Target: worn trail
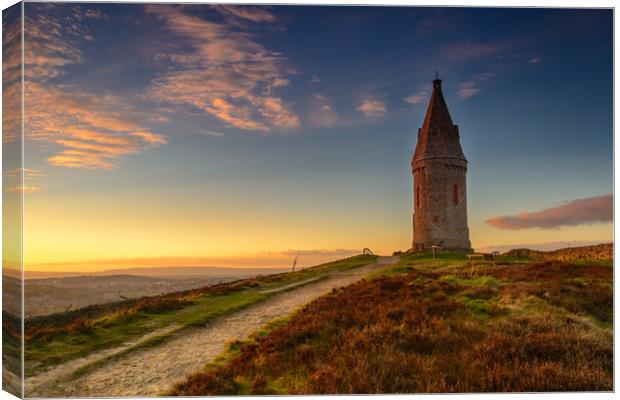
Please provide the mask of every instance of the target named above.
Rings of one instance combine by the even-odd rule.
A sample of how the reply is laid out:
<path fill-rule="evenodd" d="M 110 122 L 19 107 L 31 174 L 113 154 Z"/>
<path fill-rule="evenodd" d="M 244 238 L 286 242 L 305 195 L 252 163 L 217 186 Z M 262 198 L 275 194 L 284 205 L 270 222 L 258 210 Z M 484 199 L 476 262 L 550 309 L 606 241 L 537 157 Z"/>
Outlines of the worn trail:
<path fill-rule="evenodd" d="M 103 359 L 128 347 L 128 345 L 89 356 L 87 360 L 76 360 L 59 365 L 49 371 L 26 380 L 26 396 L 31 397 L 78 397 L 155 396 L 169 389 L 176 383 L 181 381 L 189 374 L 200 371 L 206 363 L 211 362 L 226 349 L 228 343 L 234 340 L 244 340 L 271 320 L 285 316 L 332 289 L 348 285 L 377 270 L 398 262 L 398 257 L 379 257 L 376 263 L 361 267 L 349 271 L 328 274 L 326 278 L 284 291 L 265 301 L 229 315 L 216 319 L 208 326 L 181 331 L 158 346 L 135 351 L 106 362 L 82 375 L 72 378 L 73 373 L 84 366 Z"/>

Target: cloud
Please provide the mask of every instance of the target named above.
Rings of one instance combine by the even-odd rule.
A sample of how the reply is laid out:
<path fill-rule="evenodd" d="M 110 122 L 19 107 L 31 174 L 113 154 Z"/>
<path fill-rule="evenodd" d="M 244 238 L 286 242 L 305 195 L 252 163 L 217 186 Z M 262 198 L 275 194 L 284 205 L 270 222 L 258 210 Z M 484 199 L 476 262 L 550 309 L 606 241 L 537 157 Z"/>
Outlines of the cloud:
<path fill-rule="evenodd" d="M 543 58 L 543 56 L 541 55 L 538 56 L 533 58 L 528 61 L 529 64 L 537 64 L 541 62 Z"/>
<path fill-rule="evenodd" d="M 480 90 L 476 82 L 472 81 L 468 81 L 460 84 L 459 87 L 457 94 L 461 99 L 465 99 L 473 96 L 477 94 Z"/>
<path fill-rule="evenodd" d="M 349 256 L 359 254 L 361 253 L 361 249 L 296 249 L 289 249 L 281 252 L 282 255 L 289 256 L 297 256 L 295 255 L 304 256 Z"/>
<path fill-rule="evenodd" d="M 65 74 L 64 67 L 71 64 L 81 63 L 83 59 L 83 54 L 79 46 L 94 39 L 88 33 L 88 28 L 91 19 L 96 19 L 104 17 L 100 11 L 96 11 L 86 8 L 82 5 L 41 3 L 28 5 L 29 11 L 25 17 L 24 44 L 24 64 L 25 78 L 40 81 L 47 81 Z"/>
<path fill-rule="evenodd" d="M 314 75 L 313 74 L 308 84 L 309 85 L 317 84 L 317 83 L 321 82 L 321 80 L 318 76 Z"/>
<path fill-rule="evenodd" d="M 80 91 L 69 85 L 54 84 L 55 79 L 65 74 L 64 68 L 69 65 L 83 62 L 83 56 L 79 46 L 93 40 L 88 31 L 89 18 L 106 18 L 101 12 L 75 5 L 42 3 L 30 5 L 31 11 L 27 17 L 24 53 L 26 74 L 24 90 L 25 114 L 25 134 L 27 138 L 52 144 L 51 150 L 57 152 L 46 159 L 50 165 L 75 168 L 115 169 L 118 158 L 166 143 L 165 136 L 152 132 L 135 121 L 141 117 L 132 112 L 132 104 L 124 97 L 107 94 L 92 94 Z"/>
<path fill-rule="evenodd" d="M 457 92 L 458 96 L 462 99 L 465 99 L 476 95 L 481 91 L 480 84 L 485 81 L 494 76 L 494 74 L 490 72 L 486 72 L 473 75 L 471 80 L 461 83 Z"/>
<path fill-rule="evenodd" d="M 268 22 L 275 22 L 275 16 L 264 9 L 259 7 L 232 5 L 211 5 L 210 7 L 224 15 L 246 20 L 257 23 Z"/>
<path fill-rule="evenodd" d="M 38 192 L 42 189 L 34 183 L 39 178 L 43 175 L 39 170 L 30 168 L 17 168 L 15 169 L 8 170 L 3 173 L 3 191 L 8 192 L 17 193 L 21 192 L 28 193 Z M 23 185 L 22 182 L 22 176 L 23 178 Z"/>
<path fill-rule="evenodd" d="M 172 70 L 155 79 L 149 88 L 148 98 L 158 102 L 185 106 L 205 112 L 230 126 L 245 130 L 264 131 L 295 129 L 301 125 L 299 118 L 281 98 L 274 94 L 276 90 L 289 84 L 288 77 L 296 72 L 287 65 L 286 59 L 281 54 L 267 49 L 253 39 L 249 33 L 233 30 L 230 26 L 183 13 L 179 6 L 152 5 L 145 9 L 160 18 L 170 32 L 181 39 L 184 51 L 159 54 L 158 59 L 173 64 L 167 68 Z M 269 22 L 275 19 L 266 10 L 257 8 L 218 6 L 216 10 L 256 22 Z"/>
<path fill-rule="evenodd" d="M 57 154 L 50 156 L 47 160 L 51 165 L 72 168 L 83 168 L 112 170 L 117 167 L 116 159 L 122 156 L 137 153 L 149 148 L 167 143 L 165 136 L 150 131 L 139 125 L 117 111 L 117 107 L 128 111 L 130 107 L 122 98 L 112 95 L 100 96 L 57 88 L 50 85 L 26 81 L 25 93 L 28 112 L 25 117 L 26 135 L 30 139 L 51 143 L 60 148 Z"/>
<path fill-rule="evenodd" d="M 459 63 L 472 61 L 497 55 L 502 51 L 506 49 L 508 45 L 505 43 L 477 43 L 469 41 L 463 41 L 445 45 L 440 48 L 440 54 L 443 59 L 449 62 Z"/>
<path fill-rule="evenodd" d="M 425 96 L 420 94 L 417 94 L 413 95 L 403 98 L 403 101 L 410 104 L 418 104 L 424 101 L 425 97 Z"/>
<path fill-rule="evenodd" d="M 429 88 L 425 87 L 414 94 L 407 97 L 403 98 L 403 101 L 409 104 L 417 104 L 421 103 L 426 99 L 429 92 Z"/>
<path fill-rule="evenodd" d="M 598 196 L 570 201 L 556 207 L 550 208 L 535 212 L 525 212 L 512 216 L 499 216 L 490 219 L 484 222 L 496 228 L 507 230 L 516 230 L 532 228 L 549 229 L 558 228 L 564 226 L 574 226 L 586 224 L 613 222 L 613 194 Z"/>
<path fill-rule="evenodd" d="M 332 127 L 336 125 L 340 122 L 340 118 L 333 108 L 330 100 L 325 96 L 318 93 L 312 93 L 309 109 L 308 121 L 315 126 L 324 127 Z"/>
<path fill-rule="evenodd" d="M 2 140 L 4 144 L 15 141 L 21 134 L 21 88 L 20 84 L 21 78 L 21 20 L 15 15 L 8 13 L 3 16 L 3 39 L 2 84 L 3 88 L 2 93 Z"/>
<path fill-rule="evenodd" d="M 133 132 L 129 132 L 128 135 L 140 138 L 145 142 L 153 145 L 166 144 L 167 140 L 161 135 L 150 132 L 142 131 L 135 131 Z"/>
<path fill-rule="evenodd" d="M 281 267 L 290 268 L 295 257 L 299 255 L 297 266 L 301 268 L 316 265 L 361 253 L 362 249 L 291 249 L 280 251 L 267 251 L 251 254 L 241 254 L 221 256 L 197 257 L 151 257 L 104 259 L 91 259 L 80 261 L 28 264 L 26 267 L 27 271 L 81 271 L 109 271 L 115 269 L 150 267 L 199 267 L 216 266 L 221 267 L 268 268 Z"/>
<path fill-rule="evenodd" d="M 17 193 L 21 192 L 26 193 L 32 193 L 40 191 L 40 188 L 36 186 L 19 185 L 17 186 L 10 186 L 3 189 L 7 192 Z"/>
<path fill-rule="evenodd" d="M 436 15 L 428 17 L 422 19 L 415 25 L 414 34 L 417 36 L 426 36 L 433 35 L 444 32 L 451 29 L 454 25 L 454 20 L 443 15 Z"/>
<path fill-rule="evenodd" d="M 203 133 L 210 136 L 217 137 L 221 137 L 225 136 L 225 134 L 221 132 L 210 130 L 200 130 L 197 132 Z"/>
<path fill-rule="evenodd" d="M 6 171 L 3 174 L 4 179 L 10 180 L 15 179 L 21 179 L 22 174 L 25 179 L 33 178 L 37 178 L 42 176 L 42 174 L 39 170 L 30 168 L 18 168 Z"/>
<path fill-rule="evenodd" d="M 386 114 L 387 108 L 385 104 L 382 101 L 366 99 L 361 104 L 360 103 L 356 109 L 360 112 L 369 117 L 380 117 Z"/>

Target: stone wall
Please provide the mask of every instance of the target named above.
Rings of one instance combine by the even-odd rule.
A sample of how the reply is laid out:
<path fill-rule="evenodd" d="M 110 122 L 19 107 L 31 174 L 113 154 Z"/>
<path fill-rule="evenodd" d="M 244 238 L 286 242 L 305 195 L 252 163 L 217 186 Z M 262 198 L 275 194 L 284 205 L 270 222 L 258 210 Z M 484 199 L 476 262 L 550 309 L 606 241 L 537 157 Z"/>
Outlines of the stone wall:
<path fill-rule="evenodd" d="M 591 260 L 608 261 L 613 260 L 613 243 L 606 243 L 597 245 L 589 246 L 565 248 L 547 252 L 539 251 L 528 249 L 513 249 L 503 254 L 503 255 L 515 257 L 530 257 L 535 259 L 546 260 L 568 261 L 583 260 Z"/>

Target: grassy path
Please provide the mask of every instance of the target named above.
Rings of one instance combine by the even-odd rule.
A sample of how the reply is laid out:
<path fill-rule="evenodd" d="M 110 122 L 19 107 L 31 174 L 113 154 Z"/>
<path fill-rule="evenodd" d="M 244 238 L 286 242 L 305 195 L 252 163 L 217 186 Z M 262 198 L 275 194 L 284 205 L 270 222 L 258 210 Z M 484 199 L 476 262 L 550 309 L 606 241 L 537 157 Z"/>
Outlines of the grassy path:
<path fill-rule="evenodd" d="M 155 331 L 135 342 L 91 354 L 87 358 L 66 362 L 26 380 L 26 394 L 30 397 L 150 396 L 160 394 L 191 373 L 199 371 L 206 363 L 211 362 L 226 349 L 229 342 L 236 340 L 243 340 L 272 320 L 285 316 L 307 303 L 335 288 L 345 286 L 398 261 L 398 257 L 380 257 L 376 263 L 352 269 L 331 271 L 320 278 L 314 278 L 281 288 L 282 292 L 272 293 L 269 298 L 236 312 L 216 318 L 201 326 L 195 326 L 188 329 L 177 329 L 173 326 L 164 327 L 166 340 L 159 342 L 160 333 Z"/>

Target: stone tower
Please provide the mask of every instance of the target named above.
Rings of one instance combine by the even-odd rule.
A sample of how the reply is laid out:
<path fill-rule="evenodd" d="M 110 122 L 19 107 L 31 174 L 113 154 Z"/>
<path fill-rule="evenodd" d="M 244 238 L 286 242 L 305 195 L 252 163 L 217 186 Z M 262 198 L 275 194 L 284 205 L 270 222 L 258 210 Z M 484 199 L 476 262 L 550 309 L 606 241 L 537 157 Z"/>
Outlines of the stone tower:
<path fill-rule="evenodd" d="M 418 139 L 412 162 L 412 169 L 414 180 L 413 245 L 413 250 L 423 250 L 435 245 L 447 250 L 471 252 L 467 216 L 466 180 L 467 162 L 461 147 L 458 126 L 453 124 L 442 92 L 440 79 L 434 79 L 433 90 L 422 127 L 418 131 Z"/>

